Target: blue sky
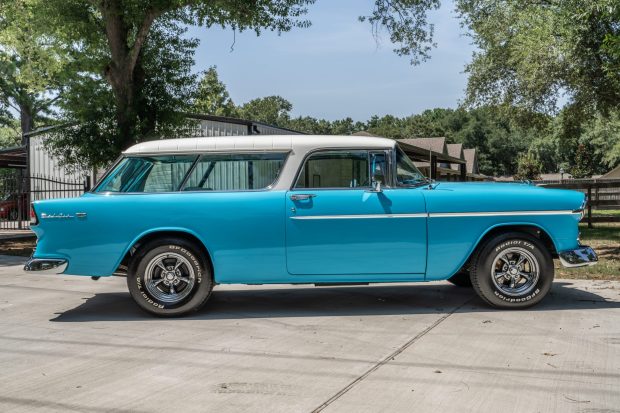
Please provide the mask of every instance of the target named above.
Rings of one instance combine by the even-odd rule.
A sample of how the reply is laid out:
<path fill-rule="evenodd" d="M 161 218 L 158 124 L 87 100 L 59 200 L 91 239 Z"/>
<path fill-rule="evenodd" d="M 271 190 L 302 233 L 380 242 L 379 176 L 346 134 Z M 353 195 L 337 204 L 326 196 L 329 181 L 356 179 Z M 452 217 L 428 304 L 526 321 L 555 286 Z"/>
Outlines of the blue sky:
<path fill-rule="evenodd" d="M 463 96 L 467 78 L 463 71 L 474 50 L 459 24 L 451 1 L 444 1 L 441 9 L 431 14 L 431 20 L 435 25 L 435 39 L 438 47 L 432 51 L 430 60 L 418 66 L 410 66 L 408 58 L 395 55 L 388 38 L 384 35 L 378 46 L 367 23 L 360 23 L 356 18 L 372 10 L 373 0 L 318 0 L 310 9 L 308 17 L 314 25 L 307 29 L 296 29 L 280 36 L 267 32 L 258 37 L 252 32 L 238 33 L 232 53 L 233 35 L 231 30 L 191 28 L 188 35 L 199 38 L 201 42 L 196 54 L 196 70 L 205 70 L 212 65 L 216 65 L 221 79 L 226 85 L 235 103 L 240 104 L 256 97 L 280 95 L 293 103 L 293 115 L 306 115 L 333 120 L 350 116 L 355 120 L 365 120 L 374 114 L 404 116 L 435 107 L 455 107 Z"/>

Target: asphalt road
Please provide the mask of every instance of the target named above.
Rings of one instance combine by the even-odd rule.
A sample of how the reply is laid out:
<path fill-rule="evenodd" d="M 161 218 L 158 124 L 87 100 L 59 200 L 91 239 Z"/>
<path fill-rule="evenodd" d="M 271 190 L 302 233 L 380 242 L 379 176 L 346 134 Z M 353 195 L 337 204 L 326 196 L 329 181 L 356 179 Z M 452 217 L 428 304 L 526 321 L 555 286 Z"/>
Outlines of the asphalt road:
<path fill-rule="evenodd" d="M 92 280 L 83 277 L 25 275 L 20 268 L 21 259 L 0 257 L 0 412 L 62 411 L 75 412 L 332 412 L 620 412 L 620 282 L 603 282 L 556 280 L 550 296 L 540 305 L 527 311 L 509 312 L 489 309 L 469 290 L 442 283 L 382 285 L 363 287 L 235 286 L 217 287 L 208 305 L 197 315 L 182 319 L 155 319 L 141 312 L 130 299 L 123 278 Z"/>

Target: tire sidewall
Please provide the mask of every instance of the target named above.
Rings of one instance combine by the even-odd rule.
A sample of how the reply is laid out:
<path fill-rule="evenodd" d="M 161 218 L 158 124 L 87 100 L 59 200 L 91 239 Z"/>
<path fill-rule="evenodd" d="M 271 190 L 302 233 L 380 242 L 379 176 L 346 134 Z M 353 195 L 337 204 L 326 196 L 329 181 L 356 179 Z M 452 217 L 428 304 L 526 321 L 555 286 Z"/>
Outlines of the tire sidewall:
<path fill-rule="evenodd" d="M 550 289 L 554 278 L 554 270 L 552 257 L 544 245 L 535 238 L 517 234 L 508 234 L 494 239 L 485 246 L 479 255 L 478 264 L 475 269 L 476 273 L 472 278 L 474 285 L 478 287 L 479 293 L 492 305 L 503 308 L 522 308 L 531 306 L 543 299 Z M 533 289 L 519 296 L 509 296 L 496 287 L 492 279 L 493 273 L 493 265 L 495 258 L 506 250 L 514 247 L 520 247 L 531 253 L 538 262 L 539 272 L 539 277 Z"/>
<path fill-rule="evenodd" d="M 159 316 L 179 316 L 199 309 L 211 293 L 212 287 L 212 277 L 208 266 L 195 247 L 189 243 L 182 240 L 173 239 L 153 242 L 142 247 L 133 260 L 134 264 L 128 272 L 127 279 L 128 286 L 131 296 L 141 308 L 152 314 Z M 183 301 L 174 304 L 161 302 L 150 294 L 145 285 L 145 271 L 148 264 L 154 257 L 167 252 L 175 253 L 183 256 L 190 262 L 195 274 L 195 282 L 191 292 Z"/>

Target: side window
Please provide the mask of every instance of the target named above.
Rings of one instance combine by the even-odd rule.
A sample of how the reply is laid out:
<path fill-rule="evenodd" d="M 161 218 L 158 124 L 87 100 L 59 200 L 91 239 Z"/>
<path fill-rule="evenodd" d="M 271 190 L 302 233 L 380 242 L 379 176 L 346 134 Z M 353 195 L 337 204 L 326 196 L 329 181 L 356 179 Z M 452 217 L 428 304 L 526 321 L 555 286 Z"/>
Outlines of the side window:
<path fill-rule="evenodd" d="M 345 188 L 370 187 L 369 172 L 368 151 L 349 151 L 328 151 L 315 153 L 308 157 L 298 177 L 295 188 Z"/>
<path fill-rule="evenodd" d="M 184 155 L 164 155 L 160 156 L 128 157 L 120 161 L 113 171 L 109 174 L 107 178 L 98 185 L 94 192 L 143 192 L 148 193 L 177 191 L 185 176 L 197 157 Z"/>
<path fill-rule="evenodd" d="M 286 153 L 266 153 L 262 154 L 214 154 L 204 155 L 200 158 L 184 186 L 183 191 L 201 191 L 205 190 L 224 191 L 237 191 L 261 189 L 267 188 L 275 182 L 279 175 L 287 155 Z"/>

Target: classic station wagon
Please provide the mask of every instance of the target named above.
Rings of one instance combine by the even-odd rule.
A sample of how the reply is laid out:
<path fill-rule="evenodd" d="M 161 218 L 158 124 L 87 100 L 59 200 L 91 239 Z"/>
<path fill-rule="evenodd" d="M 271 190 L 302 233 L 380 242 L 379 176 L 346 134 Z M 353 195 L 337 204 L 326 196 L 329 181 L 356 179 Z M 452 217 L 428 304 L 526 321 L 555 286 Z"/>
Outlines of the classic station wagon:
<path fill-rule="evenodd" d="M 158 316 L 175 316 L 197 310 L 205 304 L 215 284 L 255 284 L 282 283 L 339 284 L 401 282 L 447 280 L 458 285 L 471 285 L 488 304 L 504 308 L 522 308 L 539 302 L 550 289 L 554 276 L 553 257 L 570 267 L 594 264 L 598 260 L 594 251 L 578 241 L 578 223 L 583 216 L 584 194 L 523 184 L 431 182 L 422 175 L 394 140 L 366 137 L 312 136 L 257 136 L 161 140 L 138 144 L 128 149 L 92 191 L 79 198 L 38 201 L 33 204 L 32 227 L 39 239 L 36 249 L 25 270 L 100 277 L 126 275 L 129 291 L 139 306 Z"/>

